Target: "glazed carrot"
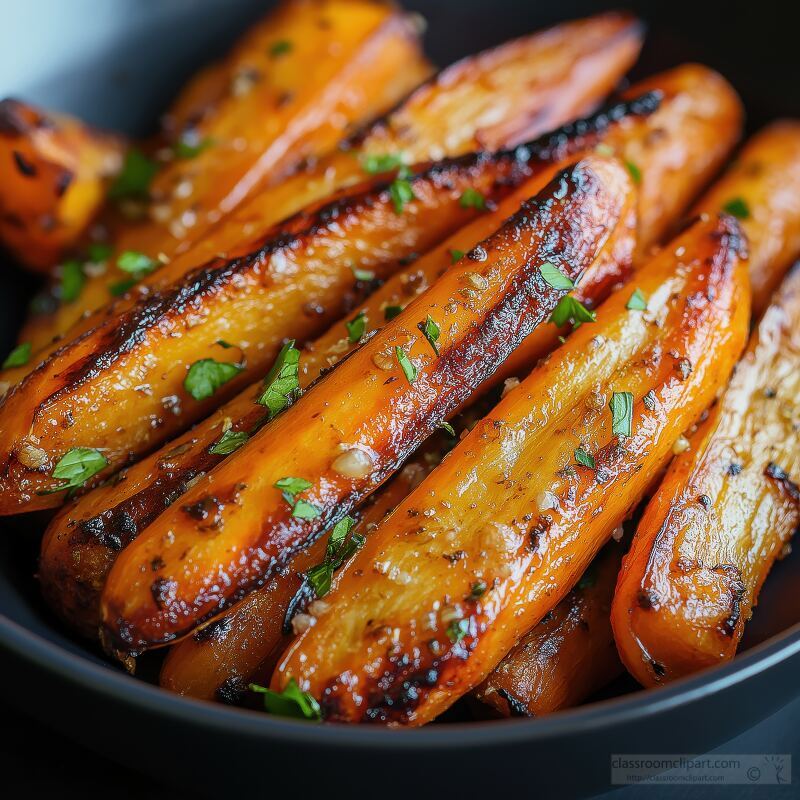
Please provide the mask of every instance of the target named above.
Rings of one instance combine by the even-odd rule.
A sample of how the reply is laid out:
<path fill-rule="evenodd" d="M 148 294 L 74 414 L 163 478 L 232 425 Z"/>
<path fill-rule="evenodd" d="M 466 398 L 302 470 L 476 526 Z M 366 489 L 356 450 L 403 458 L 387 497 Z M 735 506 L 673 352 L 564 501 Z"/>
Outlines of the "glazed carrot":
<path fill-rule="evenodd" d="M 212 452 L 224 429 L 237 433 L 252 431 L 263 422 L 263 408 L 253 401 L 262 393 L 260 383 L 251 386 L 198 425 L 125 471 L 123 480 L 104 485 L 70 503 L 51 523 L 43 540 L 38 575 L 47 601 L 71 627 L 90 637 L 96 635 L 99 623 L 99 594 L 108 571 L 118 553 L 198 478 L 226 457 L 226 453 Z M 487 211 L 410 266 L 405 267 L 350 312 L 349 321 L 336 322 L 326 334 L 304 348 L 299 360 L 299 383 L 302 390 L 355 349 L 362 337 L 377 329 L 435 281 L 454 258 L 494 232 L 529 197 L 537 192 L 555 170 L 554 162 L 581 151 L 589 151 L 620 124 L 632 135 L 648 136 L 651 129 L 645 122 L 651 116 L 659 116 L 663 125 L 663 115 L 652 115 L 659 102 L 651 92 L 628 103 L 616 104 L 591 117 L 540 138 L 525 147 L 527 162 L 518 162 L 519 173 L 532 175 L 493 211 Z M 618 256 L 598 263 L 581 278 L 582 296 L 599 298 L 624 276 L 630 257 L 631 238 L 621 237 Z M 643 125 L 628 125 L 629 116 L 641 117 Z M 668 137 L 661 137 L 666 153 L 671 149 Z M 655 164 L 658 150 L 652 149 L 648 154 Z M 658 176 L 656 168 L 647 171 L 648 176 Z M 683 173 L 691 180 L 691 167 Z"/>
<path fill-rule="evenodd" d="M 610 608 L 624 548 L 620 543 L 609 543 L 598 555 L 569 594 L 530 631 L 499 664 L 475 691 L 476 697 L 504 716 L 540 716 L 577 705 L 625 672 L 616 650 L 610 620 Z"/>
<path fill-rule="evenodd" d="M 48 271 L 62 254 L 82 237 L 103 203 L 109 184 L 121 167 L 125 143 L 121 137 L 98 131 L 69 116 L 49 113 L 19 101 L 8 99 L 0 101 L 0 240 L 21 262 L 38 271 Z"/>
<path fill-rule="evenodd" d="M 135 153 L 112 193 L 128 217 L 124 224 L 112 225 L 113 253 L 105 260 L 106 270 L 85 275 L 80 295 L 60 304 L 55 313 L 33 316 L 20 337 L 39 349 L 64 332 L 88 311 L 104 306 L 132 275 L 117 264 L 120 256 L 129 250 L 147 256 L 152 269 L 201 238 L 210 228 L 249 197 L 295 169 L 305 158 L 318 158 L 334 148 L 353 129 L 387 110 L 431 72 L 420 51 L 414 19 L 396 10 L 391 4 L 361 0 L 288 0 L 245 36 L 219 71 L 227 77 L 225 93 L 198 109 L 196 87 L 186 102 L 178 101 L 176 144 L 157 153 L 163 160 L 150 162 Z"/>
<path fill-rule="evenodd" d="M 630 553 L 625 559 L 614 598 L 612 619 L 617 645 L 626 667 L 645 687 L 660 684 L 733 658 L 765 578 L 800 523 L 800 402 L 800 268 L 794 269 L 763 315 L 730 385 L 695 438 L 691 449 L 676 458 L 639 524 Z M 770 224 L 760 215 L 755 220 Z"/>
<path fill-rule="evenodd" d="M 416 91 L 392 113 L 372 125 L 330 156 L 313 161 L 305 171 L 256 195 L 234 213 L 228 215 L 204 237 L 191 236 L 196 245 L 144 279 L 138 287 L 139 292 L 164 287 L 204 263 L 267 234 L 271 227 L 307 206 L 365 178 L 368 171 L 385 171 L 400 158 L 409 164 L 459 155 L 475 150 L 496 150 L 523 142 L 581 115 L 599 102 L 633 64 L 641 45 L 641 25 L 627 15 L 608 14 L 570 23 L 519 39 L 456 63 Z M 62 310 L 60 319 L 31 321 L 21 338 L 32 342 L 36 350 L 69 326 L 78 315 Z M 75 309 L 99 309 L 109 300 L 108 285 L 131 276 L 114 273 L 87 285 Z M 150 248 L 138 237 L 129 247 L 157 261 L 159 249 Z M 92 326 L 92 318 L 78 322 L 66 335 L 70 339 Z"/>
<path fill-rule="evenodd" d="M 374 280 L 380 281 L 397 270 L 402 260 L 429 248 L 482 212 L 474 204 L 468 207 L 460 199 L 469 191 L 489 202 L 509 191 L 528 168 L 513 151 L 492 157 L 479 154 L 441 163 L 401 180 L 409 199 L 398 205 L 397 182 L 378 182 L 293 218 L 254 251 L 208 263 L 165 290 L 151 294 L 126 311 L 111 318 L 60 349 L 7 394 L 0 408 L 0 515 L 60 505 L 70 484 L 62 465 L 80 455 L 92 465 L 90 482 L 97 482 L 183 430 L 264 373 L 273 362 L 286 336 L 304 341 L 330 326 Z"/>
<path fill-rule="evenodd" d="M 121 553 L 109 575 L 101 601 L 101 622 L 112 646 L 130 653 L 175 640 L 264 582 L 291 552 L 309 543 L 378 487 L 429 434 L 464 402 L 532 329 L 545 320 L 563 294 L 564 276 L 573 279 L 597 259 L 617 236 L 628 235 L 633 196 L 627 173 L 615 162 L 595 155 L 561 173 L 494 235 L 475 247 L 340 366 L 204 478 Z M 145 574 L 139 570 L 144 562 L 159 567 Z M 283 479 L 296 489 L 287 495 Z M 197 533 L 214 528 L 213 538 Z"/>
<path fill-rule="evenodd" d="M 596 324 L 582 326 L 565 344 L 504 399 L 373 533 L 330 594 L 327 611 L 289 647 L 273 677 L 272 688 L 279 692 L 292 680 L 319 701 L 327 720 L 419 725 L 431 720 L 467 691 L 480 684 L 510 650 L 569 591 L 613 531 L 638 503 L 653 474 L 666 464 L 682 431 L 695 421 L 727 379 L 744 343 L 750 311 L 740 229 L 733 218 L 700 222 L 660 253 L 637 278 L 637 287 L 648 302 L 646 311 L 627 309 L 633 289 L 616 293 L 599 310 Z M 594 460 L 586 466 L 575 462 L 579 446 Z"/>
<path fill-rule="evenodd" d="M 750 139 L 729 169 L 696 205 L 694 213 L 715 213 L 725 211 L 738 217 L 748 239 L 750 270 L 754 315 L 763 313 L 787 269 L 800 254 L 800 121 L 782 120 L 771 124 Z"/>

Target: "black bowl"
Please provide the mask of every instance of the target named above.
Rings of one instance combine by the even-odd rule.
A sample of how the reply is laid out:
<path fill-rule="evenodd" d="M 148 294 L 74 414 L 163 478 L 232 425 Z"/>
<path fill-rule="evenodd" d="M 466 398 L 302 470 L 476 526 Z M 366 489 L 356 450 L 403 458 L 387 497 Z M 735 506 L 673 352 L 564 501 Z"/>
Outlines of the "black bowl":
<path fill-rule="evenodd" d="M 442 724 L 411 731 L 313 725 L 181 698 L 127 676 L 63 632 L 41 603 L 33 576 L 43 518 L 37 515 L 2 521 L 0 544 L 0 640 L 6 677 L 0 688 L 13 703 L 101 753 L 163 779 L 210 794 L 239 789 L 309 790 L 363 786 L 384 794 L 431 794 L 459 787 L 470 795 L 502 787 L 572 797 L 608 788 L 611 754 L 705 752 L 759 721 L 800 693 L 795 676 L 800 665 L 800 558 L 788 557 L 771 574 L 740 654 L 734 662 L 658 690 L 634 692 L 541 719 Z M 0 48 L 0 95 L 17 95 L 80 115 L 96 124 L 143 133 L 192 69 L 223 51 L 266 4 L 252 0 L 184 0 L 150 5 L 130 0 L 31 0 L 4 10 L 4 31 L 13 43 Z M 751 130 L 780 115 L 800 115 L 800 95 L 795 90 L 800 73 L 792 28 L 775 2 L 760 3 L 757 18 L 751 5 L 672 2 L 628 4 L 650 23 L 649 43 L 634 75 L 645 75 L 690 59 L 710 64 L 731 79 L 745 100 Z M 441 64 L 549 23 L 601 10 L 602 3 L 564 1 L 547 5 L 509 0 L 444 0 L 434 3 L 406 2 L 424 12 L 429 21 L 428 50 Z M 0 297 L 0 352 L 9 350 L 35 281 L 8 264 Z"/>

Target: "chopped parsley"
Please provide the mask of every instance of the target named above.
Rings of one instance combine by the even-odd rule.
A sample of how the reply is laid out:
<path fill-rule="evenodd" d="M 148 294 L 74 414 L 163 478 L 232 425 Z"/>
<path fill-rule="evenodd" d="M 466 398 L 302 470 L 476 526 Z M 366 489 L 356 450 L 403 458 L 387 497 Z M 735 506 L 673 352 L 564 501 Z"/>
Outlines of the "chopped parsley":
<path fill-rule="evenodd" d="M 463 251 L 456 249 L 450 249 L 451 264 L 455 264 L 463 258 L 465 254 Z"/>
<path fill-rule="evenodd" d="M 352 532 L 355 522 L 350 516 L 346 516 L 336 524 L 330 534 L 323 563 L 312 567 L 307 571 L 306 576 L 317 597 L 320 598 L 326 595 L 330 590 L 334 572 L 362 546 L 365 540 L 363 536 Z"/>
<path fill-rule="evenodd" d="M 263 390 L 257 401 L 261 405 L 269 409 L 268 419 L 272 419 L 291 404 L 300 394 L 299 375 L 299 364 L 300 352 L 295 346 L 295 340 L 291 340 L 284 345 L 280 351 L 273 366 L 264 381 Z"/>
<path fill-rule="evenodd" d="M 344 322 L 347 330 L 349 342 L 352 344 L 358 342 L 365 333 L 367 317 L 366 319 L 366 313 L 362 309 L 352 320 Z"/>
<path fill-rule="evenodd" d="M 461 208 L 474 208 L 478 210 L 486 210 L 487 206 L 485 196 L 475 189 L 471 187 L 465 190 L 461 195 L 459 201 Z"/>
<path fill-rule="evenodd" d="M 614 392 L 611 397 L 610 406 L 612 414 L 612 433 L 616 435 L 631 436 L 632 430 L 633 402 L 633 395 L 629 392 Z"/>
<path fill-rule="evenodd" d="M 389 321 L 393 319 L 399 315 L 403 310 L 402 306 L 395 305 L 385 306 L 384 315 L 385 321 Z"/>
<path fill-rule="evenodd" d="M 87 249 L 87 260 L 90 262 L 99 264 L 107 261 L 110 257 L 112 255 L 113 249 L 110 245 L 102 243 L 91 243 Z"/>
<path fill-rule="evenodd" d="M 296 518 L 305 519 L 313 519 L 319 516 L 320 512 L 318 508 L 306 500 L 299 499 L 295 496 L 311 487 L 312 483 L 302 478 L 290 477 L 285 477 L 278 480 L 273 487 L 280 490 L 284 499 L 292 509 L 292 516 Z"/>
<path fill-rule="evenodd" d="M 562 327 L 569 322 L 573 325 L 573 330 L 577 330 L 583 322 L 594 322 L 596 319 L 596 312 L 587 308 L 578 300 L 570 295 L 563 296 L 552 313 L 549 320 L 558 327 Z"/>
<path fill-rule="evenodd" d="M 396 357 L 406 378 L 410 384 L 413 384 L 417 378 L 418 372 L 417 368 L 405 352 L 400 346 L 396 346 L 395 351 Z"/>
<path fill-rule="evenodd" d="M 643 311 L 647 309 L 647 300 L 639 288 L 636 288 L 626 304 L 626 308 L 629 310 L 639 310 Z"/>
<path fill-rule="evenodd" d="M 418 327 L 423 334 L 437 357 L 439 355 L 438 342 L 440 335 L 440 328 L 430 315 L 428 315 L 425 321 L 418 324 Z"/>
<path fill-rule="evenodd" d="M 630 161 L 626 161 L 625 165 L 633 181 L 637 185 L 641 183 L 642 179 L 642 174 L 640 169 L 637 165 Z"/>
<path fill-rule="evenodd" d="M 741 197 L 737 197 L 730 200 L 723 205 L 723 211 L 741 220 L 748 219 L 751 215 L 749 206 L 745 200 Z"/>
<path fill-rule="evenodd" d="M 381 154 L 377 155 L 366 155 L 362 157 L 361 162 L 364 171 L 372 175 L 389 172 L 403 166 L 403 157 L 399 154 Z"/>
<path fill-rule="evenodd" d="M 196 157 L 214 144 L 214 140 L 210 137 L 205 137 L 197 141 L 193 141 L 186 138 L 182 138 L 174 145 L 174 152 L 177 158 L 188 160 Z"/>
<path fill-rule="evenodd" d="M 183 385 L 192 398 L 199 401 L 212 397 L 218 389 L 238 375 L 243 370 L 242 366 L 227 362 L 219 362 L 210 358 L 195 361 L 188 371 Z"/>
<path fill-rule="evenodd" d="M 287 54 L 293 50 L 293 43 L 289 40 L 279 40 L 272 44 L 269 49 L 269 55 L 274 58 Z"/>
<path fill-rule="evenodd" d="M 140 278 L 152 272 L 159 266 L 159 262 L 140 252 L 136 251 L 125 251 L 119 257 L 117 261 L 117 265 L 120 270 Z"/>
<path fill-rule="evenodd" d="M 485 594 L 487 588 L 486 584 L 483 580 L 479 580 L 473 584 L 469 595 L 469 599 L 474 601 L 478 599 Z"/>
<path fill-rule="evenodd" d="M 411 182 L 408 179 L 411 173 L 403 166 L 398 173 L 396 178 L 391 183 L 389 189 L 391 199 L 397 214 L 402 214 L 406 205 L 416 198 Z"/>
<path fill-rule="evenodd" d="M 10 352 L 2 364 L 2 369 L 25 366 L 30 360 L 32 350 L 32 346 L 30 342 L 25 342 L 20 344 Z"/>
<path fill-rule="evenodd" d="M 447 636 L 454 644 L 460 642 L 469 632 L 469 619 L 461 619 L 459 620 L 453 620 L 448 626 L 446 630 Z"/>
<path fill-rule="evenodd" d="M 540 273 L 545 282 L 553 288 L 561 290 L 571 290 L 575 285 L 572 280 L 558 269 L 555 265 L 550 262 L 545 262 L 540 265 Z"/>
<path fill-rule="evenodd" d="M 86 279 L 82 263 L 75 259 L 71 259 L 62 264 L 60 281 L 58 293 L 62 302 L 68 303 L 77 300 L 81 293 Z"/>
<path fill-rule="evenodd" d="M 356 281 L 367 283 L 375 280 L 375 272 L 371 270 L 362 269 L 355 266 L 351 266 L 352 271 Z"/>
<path fill-rule="evenodd" d="M 136 149 L 131 149 L 126 154 L 122 168 L 109 191 L 109 196 L 113 199 L 133 198 L 146 199 L 149 192 L 150 185 L 159 168 L 157 163 L 146 156 L 140 151 Z"/>
<path fill-rule="evenodd" d="M 70 450 L 62 457 L 56 465 L 51 477 L 56 479 L 66 481 L 63 485 L 43 492 L 47 494 L 76 489 L 82 486 L 92 477 L 104 469 L 108 464 L 107 459 L 97 449 L 82 447 L 77 447 Z"/>
<path fill-rule="evenodd" d="M 455 430 L 451 424 L 445 421 L 444 421 L 439 424 L 439 427 L 448 433 L 451 437 L 455 438 L 456 434 Z"/>
<path fill-rule="evenodd" d="M 300 519 L 310 520 L 317 518 L 320 514 L 320 510 L 308 501 L 299 498 L 294 504 L 292 511 L 292 517 Z"/>
<path fill-rule="evenodd" d="M 280 692 L 255 684 L 248 685 L 251 692 L 263 694 L 264 708 L 268 713 L 280 716 L 317 721 L 322 719 L 321 709 L 317 701 L 311 694 L 301 691 L 294 678 L 290 678 L 286 687 Z"/>
<path fill-rule="evenodd" d="M 596 469 L 596 463 L 595 459 L 586 449 L 580 446 L 574 450 L 575 462 L 590 469 Z"/>
<path fill-rule="evenodd" d="M 209 453 L 215 455 L 228 455 L 234 452 L 244 445 L 250 438 L 248 433 L 244 431 L 238 431 L 228 430 L 223 433 L 222 437 L 209 448 Z"/>

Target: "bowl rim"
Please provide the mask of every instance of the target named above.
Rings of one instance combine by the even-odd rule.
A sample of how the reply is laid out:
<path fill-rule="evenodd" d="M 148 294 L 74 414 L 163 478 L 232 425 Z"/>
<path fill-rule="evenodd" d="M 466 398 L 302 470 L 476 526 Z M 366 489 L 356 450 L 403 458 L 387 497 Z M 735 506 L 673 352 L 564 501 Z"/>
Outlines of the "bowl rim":
<path fill-rule="evenodd" d="M 698 699 L 728 689 L 776 666 L 800 652 L 800 622 L 741 653 L 733 660 L 660 687 L 638 691 L 534 719 L 518 718 L 460 723 L 412 728 L 334 724 L 320 724 L 271 716 L 261 712 L 182 696 L 75 653 L 0 613 L 0 647 L 46 672 L 55 673 L 66 682 L 91 693 L 136 706 L 147 712 L 229 735 L 234 728 L 237 733 L 256 739 L 280 739 L 281 743 L 313 745 L 334 749 L 356 746 L 369 750 L 447 749 L 468 746 L 528 743 L 606 729 L 669 711 Z"/>

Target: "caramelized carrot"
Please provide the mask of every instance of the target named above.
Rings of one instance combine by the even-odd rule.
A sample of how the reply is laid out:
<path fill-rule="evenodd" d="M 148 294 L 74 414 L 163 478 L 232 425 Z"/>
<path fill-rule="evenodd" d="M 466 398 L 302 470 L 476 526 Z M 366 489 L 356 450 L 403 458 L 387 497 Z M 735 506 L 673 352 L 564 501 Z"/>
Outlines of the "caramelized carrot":
<path fill-rule="evenodd" d="M 645 687 L 661 684 L 733 658 L 765 578 L 800 523 L 800 402 L 800 269 L 795 269 L 769 305 L 729 386 L 698 433 L 691 449 L 676 458 L 641 520 L 619 578 L 612 610 L 612 621 L 619 650 L 626 667 Z M 759 215 L 755 221 L 770 224 Z"/>
<path fill-rule="evenodd" d="M 333 589 L 325 613 L 289 647 L 273 677 L 272 688 L 280 692 L 292 680 L 318 700 L 328 720 L 417 725 L 430 721 L 466 692 L 480 684 L 510 650 L 569 591 L 613 531 L 638 503 L 653 474 L 665 465 L 681 432 L 694 422 L 725 383 L 746 339 L 750 296 L 739 227 L 731 217 L 698 223 L 663 251 L 637 276 L 637 287 L 647 300 L 646 311 L 628 309 L 631 291 L 616 292 L 599 310 L 596 324 L 584 324 L 564 345 L 504 399 L 373 533 Z M 594 458 L 593 465 L 575 464 L 578 446 Z"/>
<path fill-rule="evenodd" d="M 617 236 L 628 235 L 633 196 L 626 172 L 616 163 L 596 155 L 561 173 L 494 235 L 472 250 L 326 378 L 206 476 L 119 555 L 102 593 L 101 614 L 104 630 L 113 646 L 131 653 L 179 638 L 264 582 L 292 551 L 302 548 L 378 487 L 399 464 L 489 377 L 521 340 L 548 316 L 563 294 L 564 281 L 592 265 Z M 282 478 L 301 478 L 302 498 L 280 492 Z M 159 567 L 142 574 L 143 563 Z"/>

